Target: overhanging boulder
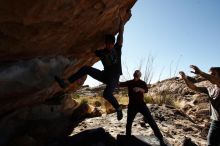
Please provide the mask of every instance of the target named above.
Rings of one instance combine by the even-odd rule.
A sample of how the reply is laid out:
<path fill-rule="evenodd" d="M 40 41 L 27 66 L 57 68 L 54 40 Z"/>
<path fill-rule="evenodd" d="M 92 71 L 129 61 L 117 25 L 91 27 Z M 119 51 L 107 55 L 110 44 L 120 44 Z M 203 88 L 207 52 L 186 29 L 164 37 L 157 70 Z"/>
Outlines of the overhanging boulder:
<path fill-rule="evenodd" d="M 45 101 L 45 99 L 50 98 L 55 94 L 61 90 L 54 81 L 53 77 L 56 75 L 66 77 L 77 70 L 84 65 L 93 65 L 97 60 L 93 53 L 98 48 L 103 48 L 104 35 L 108 33 L 115 34 L 118 32 L 119 20 L 119 13 L 125 16 L 137 0 L 94 0 L 90 1 L 86 0 L 34 0 L 36 1 L 24 0 L 19 1 L 13 0 L 2 0 L 0 3 L 0 115 L 24 106 L 40 103 Z M 75 89 L 83 84 L 85 78 L 72 85 L 72 89 Z"/>

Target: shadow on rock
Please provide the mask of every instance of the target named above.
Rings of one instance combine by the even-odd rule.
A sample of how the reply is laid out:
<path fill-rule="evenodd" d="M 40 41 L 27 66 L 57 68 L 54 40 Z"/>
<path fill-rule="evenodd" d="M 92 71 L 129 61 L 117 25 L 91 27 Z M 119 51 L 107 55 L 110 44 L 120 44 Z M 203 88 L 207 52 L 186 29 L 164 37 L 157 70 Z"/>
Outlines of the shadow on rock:
<path fill-rule="evenodd" d="M 117 138 L 117 145 L 120 146 L 151 146 L 150 144 L 145 141 L 142 140 L 137 137 L 133 136 L 128 136 L 130 137 L 122 135 L 118 135 Z"/>
<path fill-rule="evenodd" d="M 22 109 L 20 109 L 5 116 L 0 119 L 0 146 L 25 146 L 30 144 L 34 146 L 34 143 L 39 146 L 45 146 L 45 143 L 47 143 L 53 139 L 63 139 L 67 137 L 72 133 L 73 129 L 77 126 L 79 122 L 80 122 L 91 115 L 87 112 L 89 107 L 88 104 L 82 104 L 78 105 L 78 104 L 68 97 L 62 98 L 53 98 L 50 100 L 38 105 L 30 107 L 26 107 Z"/>
<path fill-rule="evenodd" d="M 98 129 L 94 129 L 86 130 L 78 134 L 71 136 L 68 137 L 64 139 L 60 140 L 55 139 L 48 143 L 46 146 L 88 146 L 153 146 L 144 140 L 136 136 L 132 136 L 118 135 L 116 140 L 114 137 L 113 137 L 107 132 L 102 128 L 96 128 Z"/>
<path fill-rule="evenodd" d="M 102 128 L 96 128 L 98 129 L 93 129 L 87 130 L 75 135 L 61 138 L 58 138 L 50 139 L 45 146 L 98 146 L 116 146 L 116 142 L 115 138 L 114 138 L 107 132 Z"/>
<path fill-rule="evenodd" d="M 183 146 L 199 146 L 193 142 L 192 142 L 191 138 L 185 137 L 184 141 L 183 142 Z"/>

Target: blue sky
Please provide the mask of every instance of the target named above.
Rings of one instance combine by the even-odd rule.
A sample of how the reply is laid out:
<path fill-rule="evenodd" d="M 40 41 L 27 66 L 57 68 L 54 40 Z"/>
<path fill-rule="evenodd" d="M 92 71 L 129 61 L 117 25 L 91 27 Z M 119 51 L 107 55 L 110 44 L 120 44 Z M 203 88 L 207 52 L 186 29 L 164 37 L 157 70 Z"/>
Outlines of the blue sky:
<path fill-rule="evenodd" d="M 189 75 L 191 75 L 189 65 L 194 64 L 201 68 L 203 70 L 207 72 L 211 66 L 220 66 L 220 0 L 138 0 L 134 7 L 132 9 L 132 17 L 125 27 L 122 60 L 127 67 L 122 66 L 124 75 L 121 79 L 129 78 L 127 70 L 128 69 L 131 75 L 134 70 L 138 68 L 140 61 L 146 62 L 150 54 L 154 59 L 152 70 L 153 74 L 152 83 L 158 81 L 160 75 L 160 80 L 168 78 L 174 75 L 178 75 L 178 71 L 183 70 Z M 89 77 L 85 83 L 91 86 L 99 85 L 99 83 Z M 94 65 L 94 67 L 101 69 L 103 68 L 100 62 L 99 62 Z M 146 67 L 143 63 L 143 69 Z"/>

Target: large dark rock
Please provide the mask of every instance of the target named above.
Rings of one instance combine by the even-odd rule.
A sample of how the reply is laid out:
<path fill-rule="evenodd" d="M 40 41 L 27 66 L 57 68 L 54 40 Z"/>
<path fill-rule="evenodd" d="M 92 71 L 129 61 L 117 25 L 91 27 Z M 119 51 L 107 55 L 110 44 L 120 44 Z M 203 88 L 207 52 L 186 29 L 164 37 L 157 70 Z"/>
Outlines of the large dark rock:
<path fill-rule="evenodd" d="M 74 72 L 84 65 L 93 65 L 97 60 L 93 53 L 95 50 L 104 46 L 104 35 L 107 33 L 115 34 L 118 32 L 119 20 L 119 12 L 123 16 L 130 15 L 130 10 L 136 1 L 137 0 L 94 0 L 90 1 L 86 0 L 39 0 L 35 1 L 25 0 L 18 1 L 14 0 L 2 0 L 0 3 L 0 115 L 12 110 L 29 105 L 40 103 L 45 101 L 45 99 L 50 98 L 56 93 L 61 90 L 54 81 L 54 75 L 66 77 Z M 85 78 L 72 85 L 72 89 L 76 89 L 81 86 L 85 79 Z"/>
<path fill-rule="evenodd" d="M 129 136 L 131 137 L 119 135 L 117 138 L 117 142 L 119 146 L 132 146 L 136 145 L 141 146 L 151 146 L 149 143 L 143 140 L 138 137 L 134 136 Z"/>
<path fill-rule="evenodd" d="M 114 138 L 102 128 L 95 128 L 97 129 L 93 129 L 87 130 L 73 136 L 68 137 L 65 141 L 65 146 L 92 146 L 90 145 L 94 146 L 98 145 L 105 146 L 116 146 L 116 142 L 115 138 Z"/>
<path fill-rule="evenodd" d="M 157 138 L 152 136 L 134 135 L 130 136 L 122 135 L 118 135 L 117 138 L 117 142 L 118 146 L 137 146 L 135 145 L 140 146 L 160 146 L 159 142 Z M 164 139 L 166 142 L 168 146 L 169 146 L 168 142 Z"/>
<path fill-rule="evenodd" d="M 191 139 L 191 138 L 186 137 L 183 142 L 183 145 L 181 146 L 198 146 L 198 145 L 194 143 Z"/>
<path fill-rule="evenodd" d="M 23 108 L 9 114 L 0 120 L 0 146 L 6 146 L 9 142 L 9 145 L 19 145 L 25 144 L 25 138 L 31 142 L 35 141 L 44 145 L 48 140 L 55 139 L 61 139 L 66 137 L 71 134 L 73 130 L 78 124 L 80 122 L 91 114 L 88 113 L 89 104 L 80 104 L 80 105 L 69 97 L 63 97 L 65 98 L 49 100 L 43 104 L 39 104 L 31 107 Z"/>

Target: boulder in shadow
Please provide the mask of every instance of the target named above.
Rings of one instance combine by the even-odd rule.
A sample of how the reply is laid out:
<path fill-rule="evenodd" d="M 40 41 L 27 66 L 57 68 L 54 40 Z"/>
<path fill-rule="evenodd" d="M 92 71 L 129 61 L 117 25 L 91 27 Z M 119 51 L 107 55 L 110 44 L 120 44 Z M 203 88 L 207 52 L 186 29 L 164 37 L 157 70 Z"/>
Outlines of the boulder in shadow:
<path fill-rule="evenodd" d="M 122 135 L 118 135 L 117 138 L 117 145 L 120 146 L 136 146 L 134 145 L 141 146 L 152 146 L 142 138 L 139 136 L 130 136 Z"/>

